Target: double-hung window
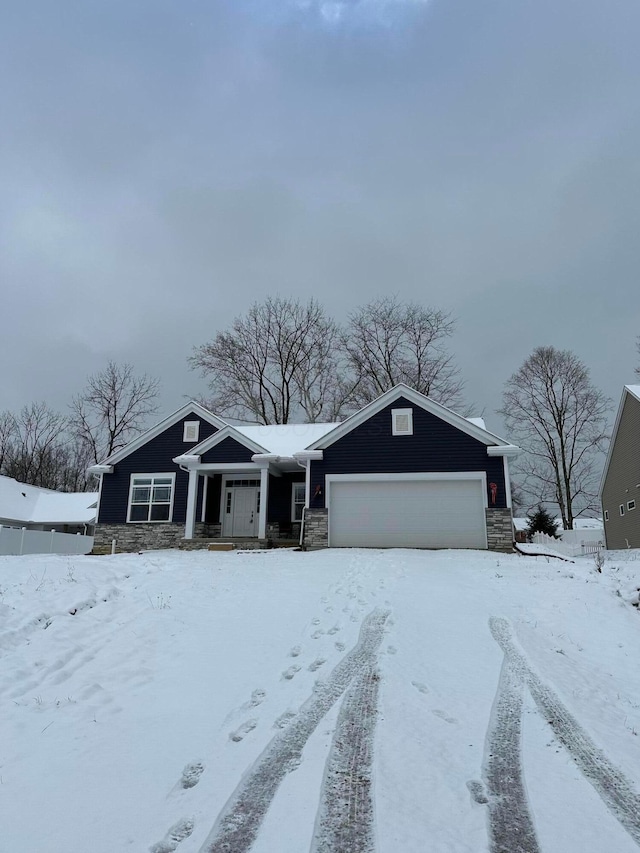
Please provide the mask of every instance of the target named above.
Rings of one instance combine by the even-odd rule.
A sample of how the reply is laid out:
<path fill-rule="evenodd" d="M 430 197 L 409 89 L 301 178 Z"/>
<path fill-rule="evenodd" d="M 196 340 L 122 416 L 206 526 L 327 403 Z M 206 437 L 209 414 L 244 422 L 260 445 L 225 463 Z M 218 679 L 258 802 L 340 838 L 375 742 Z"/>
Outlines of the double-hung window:
<path fill-rule="evenodd" d="M 131 475 L 128 522 L 159 522 L 171 520 L 175 481 L 175 474 L 137 474 Z"/>
<path fill-rule="evenodd" d="M 305 503 L 305 497 L 306 491 L 304 482 L 294 483 L 292 485 L 292 521 L 302 521 L 303 510 Z"/>

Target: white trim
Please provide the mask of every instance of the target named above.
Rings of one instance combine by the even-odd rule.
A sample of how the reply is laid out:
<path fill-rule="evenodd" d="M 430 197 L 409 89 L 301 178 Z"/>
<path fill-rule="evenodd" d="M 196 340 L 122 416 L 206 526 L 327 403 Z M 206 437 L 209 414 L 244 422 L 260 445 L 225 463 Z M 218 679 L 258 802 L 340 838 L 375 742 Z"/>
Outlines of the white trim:
<path fill-rule="evenodd" d="M 413 435 L 413 408 L 403 408 L 401 409 L 391 409 L 392 423 L 392 435 L 395 436 Z M 408 427 L 406 430 L 399 430 L 397 425 L 399 417 L 405 417 L 406 415 Z"/>
<path fill-rule="evenodd" d="M 619 505 L 619 513 L 622 518 L 625 514 L 625 512 L 624 503 Z"/>
<path fill-rule="evenodd" d="M 185 539 L 193 539 L 194 537 L 197 495 L 198 472 L 194 469 L 190 469 L 189 474 L 186 511 L 185 534 Z"/>
<path fill-rule="evenodd" d="M 324 436 L 308 446 L 307 451 L 326 448 L 347 434 L 377 413 L 401 397 L 436 416 L 486 445 L 492 445 L 513 446 L 503 439 L 489 432 L 470 422 L 465 418 L 406 385 L 400 384 L 392 388 L 351 416 Z"/>
<path fill-rule="evenodd" d="M 473 472 L 440 472 L 382 473 L 352 474 L 325 474 L 325 505 L 327 509 L 328 537 L 328 547 L 331 547 L 331 513 L 330 504 L 331 484 L 343 482 L 380 482 L 403 481 L 479 481 L 482 487 L 483 507 L 486 511 L 488 507 L 487 480 L 486 472 L 471 471 Z M 484 527 L 485 539 L 485 548 L 488 548 L 488 540 L 485 515 Z"/>
<path fill-rule="evenodd" d="M 183 442 L 188 443 L 197 444 L 199 441 L 199 432 L 200 420 L 194 421 L 185 421 L 183 425 Z M 189 430 L 192 429 L 195 431 L 195 437 L 193 438 L 189 437 Z"/>
<path fill-rule="evenodd" d="M 506 505 L 508 509 L 512 510 L 512 505 L 511 484 L 509 466 L 508 460 L 508 456 L 506 453 L 503 457 L 503 461 L 504 479 L 505 487 Z"/>
<path fill-rule="evenodd" d="M 200 457 L 205 453 L 227 438 L 232 438 L 247 449 L 252 451 L 256 454 L 269 454 L 268 450 L 242 434 L 229 424 L 225 424 L 220 430 L 202 441 L 192 449 L 191 453 Z"/>
<path fill-rule="evenodd" d="M 303 481 L 292 481 L 291 486 L 291 522 L 301 522 L 302 519 L 296 519 L 295 514 L 295 508 L 302 503 L 303 510 L 305 508 L 307 499 L 307 484 Z M 302 502 L 298 501 L 295 501 L 296 487 L 304 486 L 304 498 Z"/>
<path fill-rule="evenodd" d="M 155 473 L 141 472 L 130 474 L 130 483 L 127 508 L 127 518 L 126 523 L 131 524 L 147 523 L 151 524 L 168 523 L 172 522 L 175 494 L 175 486 L 176 476 L 175 472 L 157 472 Z M 130 519 L 131 509 L 132 504 L 131 502 L 134 478 L 152 478 L 150 489 L 153 490 L 153 478 L 171 479 L 171 494 L 169 508 L 169 515 L 168 519 L 158 520 L 147 519 L 147 520 L 134 521 Z M 152 492 L 151 490 L 149 505 L 149 515 L 151 511 L 152 501 Z"/>
<path fill-rule="evenodd" d="M 194 467 L 201 473 L 207 471 L 216 473 L 235 472 L 239 473 L 252 472 L 257 475 L 260 470 L 258 466 L 251 462 L 244 463 L 201 463 Z"/>
<path fill-rule="evenodd" d="M 208 484 L 210 477 L 203 475 L 203 493 L 202 498 L 201 517 L 201 521 L 203 524 L 206 520 L 206 506 L 208 491 Z"/>
<path fill-rule="evenodd" d="M 320 461 L 323 459 L 323 450 L 302 450 L 294 453 L 293 457 L 297 462 Z"/>
<path fill-rule="evenodd" d="M 221 486 L 219 512 L 219 523 L 224 525 L 225 506 L 224 508 L 225 490 L 227 488 L 235 488 L 233 487 L 228 487 L 228 482 L 238 479 L 250 479 L 258 481 L 261 479 L 261 476 L 257 476 L 261 471 L 253 466 L 249 472 L 243 471 L 230 472 L 221 476 Z M 255 476 L 245 476 L 246 473 L 252 474 Z M 260 489 L 259 485 L 251 488 Z"/>
<path fill-rule="evenodd" d="M 101 476 L 106 473 L 113 473 L 113 465 L 92 465 L 87 469 L 87 473 Z"/>
<path fill-rule="evenodd" d="M 635 510 L 636 506 L 636 501 L 634 500 L 629 500 L 631 501 L 627 501 L 627 512 Z"/>
<path fill-rule="evenodd" d="M 609 514 L 608 510 L 604 510 L 604 521 L 608 522 L 609 520 Z"/>
<path fill-rule="evenodd" d="M 192 412 L 219 430 L 223 429 L 229 425 L 220 418 L 207 410 L 198 403 L 191 401 L 131 441 L 124 447 L 114 453 L 103 462 L 111 466 L 119 462 L 173 425 L 177 423 Z"/>
<path fill-rule="evenodd" d="M 513 457 L 518 456 L 521 452 L 521 448 L 515 445 L 511 445 L 490 446 L 487 447 L 487 455 L 491 457 L 496 457 L 500 456 L 507 457 Z"/>
<path fill-rule="evenodd" d="M 258 519 L 258 539 L 266 539 L 267 508 L 268 498 L 268 485 L 269 469 L 267 465 L 261 469 L 259 498 L 260 504 Z"/>

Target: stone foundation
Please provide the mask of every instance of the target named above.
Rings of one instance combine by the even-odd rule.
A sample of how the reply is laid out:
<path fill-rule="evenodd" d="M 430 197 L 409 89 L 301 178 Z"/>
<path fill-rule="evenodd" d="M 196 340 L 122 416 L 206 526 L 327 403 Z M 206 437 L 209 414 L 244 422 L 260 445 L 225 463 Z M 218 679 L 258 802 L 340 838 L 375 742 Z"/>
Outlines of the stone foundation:
<path fill-rule="evenodd" d="M 306 508 L 305 512 L 304 535 L 304 548 L 309 549 L 324 548 L 328 547 L 328 509 L 325 508 L 319 509 Z"/>
<path fill-rule="evenodd" d="M 509 552 L 513 551 L 514 533 L 511 509 L 505 508 L 492 508 L 485 509 L 486 519 L 488 550 L 492 551 Z"/>
<path fill-rule="evenodd" d="M 184 539 L 185 524 L 168 523 L 105 524 L 97 524 L 95 528 L 93 554 L 104 554 L 111 553 L 112 540 L 116 539 L 116 552 L 136 552 L 142 550 L 154 550 L 174 548 L 178 547 L 179 542 Z"/>

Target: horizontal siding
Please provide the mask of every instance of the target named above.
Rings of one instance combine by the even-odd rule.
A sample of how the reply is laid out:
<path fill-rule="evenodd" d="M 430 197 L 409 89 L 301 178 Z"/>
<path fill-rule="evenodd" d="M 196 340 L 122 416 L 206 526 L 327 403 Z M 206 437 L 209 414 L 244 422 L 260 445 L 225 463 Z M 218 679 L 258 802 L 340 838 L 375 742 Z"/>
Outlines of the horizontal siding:
<path fill-rule="evenodd" d="M 487 483 L 496 483 L 498 487 L 495 508 L 506 508 L 503 457 L 488 457 L 486 445 L 432 414 L 401 397 L 323 451 L 323 460 L 311 462 L 311 507 L 318 508 L 324 507 L 325 475 L 336 473 L 387 473 L 484 471 L 487 477 Z M 413 436 L 392 436 L 392 409 L 411 408 L 413 412 Z"/>
<path fill-rule="evenodd" d="M 608 510 L 609 520 L 604 522 L 607 548 L 620 549 L 629 547 L 640 548 L 640 458 L 640 401 L 625 391 L 626 397 L 618 426 L 617 434 L 613 437 L 614 443 L 602 495 L 603 512 Z M 628 512 L 627 503 L 636 500 L 636 508 Z M 621 504 L 625 506 L 625 514 L 621 517 L 619 508 Z"/>
<path fill-rule="evenodd" d="M 281 477 L 269 476 L 269 494 L 267 514 L 267 520 L 271 522 L 290 523 L 292 520 L 291 516 L 292 510 L 292 486 L 293 482 L 304 482 L 304 473 L 299 474 L 286 474 Z"/>
<path fill-rule="evenodd" d="M 246 447 L 231 437 L 228 437 L 201 455 L 201 462 L 206 463 L 239 463 L 250 462 L 255 452 Z"/>
<path fill-rule="evenodd" d="M 199 418 L 196 413 L 190 413 L 115 465 L 113 474 L 103 474 L 103 480 L 98 521 L 102 524 L 111 524 L 126 523 L 131 474 L 146 473 L 176 473 L 176 482 L 172 521 L 183 524 L 186 520 L 186 500 L 188 484 L 188 475 L 180 470 L 171 459 L 187 452 L 196 445 L 183 442 L 184 421 L 200 420 L 199 440 L 203 440 L 217 431 L 216 427 Z"/>

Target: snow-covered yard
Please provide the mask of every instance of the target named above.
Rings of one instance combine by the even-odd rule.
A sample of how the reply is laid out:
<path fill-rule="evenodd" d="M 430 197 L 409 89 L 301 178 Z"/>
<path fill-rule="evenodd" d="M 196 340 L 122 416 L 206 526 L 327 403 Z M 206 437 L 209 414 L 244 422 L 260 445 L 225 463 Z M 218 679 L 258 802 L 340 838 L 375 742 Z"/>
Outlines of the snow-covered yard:
<path fill-rule="evenodd" d="M 568 563 L 534 557 L 458 551 L 333 551 L 318 552 L 206 553 L 155 552 L 111 557 L 0 557 L 0 852 L 5 853 L 90 853 L 227 851 L 262 853 L 313 853 L 535 851 L 547 853 L 631 853 L 640 845 L 640 614 L 632 605 L 640 585 L 640 552 L 610 554 L 600 576 L 589 557 Z"/>

